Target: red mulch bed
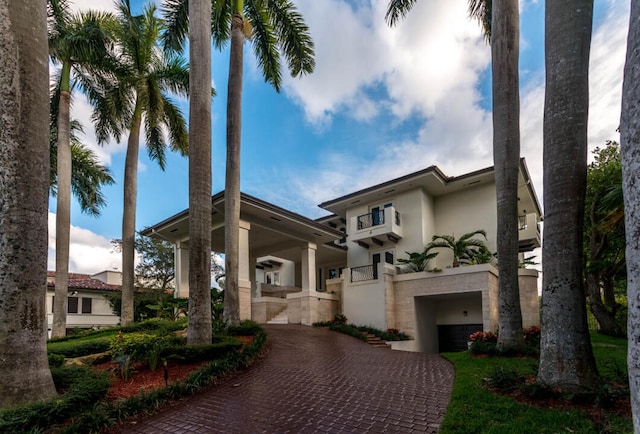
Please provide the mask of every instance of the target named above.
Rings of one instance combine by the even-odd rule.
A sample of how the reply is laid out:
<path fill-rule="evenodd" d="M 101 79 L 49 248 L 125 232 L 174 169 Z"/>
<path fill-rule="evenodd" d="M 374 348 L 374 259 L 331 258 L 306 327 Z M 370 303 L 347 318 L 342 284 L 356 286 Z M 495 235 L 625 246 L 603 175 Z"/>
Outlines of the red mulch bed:
<path fill-rule="evenodd" d="M 130 377 L 126 380 L 117 375 L 118 362 L 107 362 L 93 367 L 94 369 L 104 371 L 110 371 L 112 379 L 106 397 L 107 400 L 112 401 L 129 398 L 143 391 L 148 392 L 156 389 L 165 387 L 164 369 L 160 362 L 155 370 L 151 372 L 146 363 L 137 363 L 132 366 Z M 167 382 L 171 384 L 185 380 L 194 372 L 205 366 L 208 362 L 184 363 L 179 363 L 173 360 L 169 360 L 167 364 L 168 377 Z M 253 343 L 254 336 L 236 336 L 243 344 L 243 348 Z"/>

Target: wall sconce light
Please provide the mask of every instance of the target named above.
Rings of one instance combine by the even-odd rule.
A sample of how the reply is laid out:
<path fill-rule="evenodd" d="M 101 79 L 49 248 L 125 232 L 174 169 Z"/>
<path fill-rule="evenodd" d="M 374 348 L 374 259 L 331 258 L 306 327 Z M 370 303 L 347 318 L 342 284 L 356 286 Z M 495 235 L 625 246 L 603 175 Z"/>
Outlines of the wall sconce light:
<path fill-rule="evenodd" d="M 70 294 L 70 296 L 75 296 L 79 293 L 76 291 L 72 291 Z"/>
<path fill-rule="evenodd" d="M 467 317 L 468 315 L 468 311 L 466 310 L 463 311 L 463 316 Z"/>

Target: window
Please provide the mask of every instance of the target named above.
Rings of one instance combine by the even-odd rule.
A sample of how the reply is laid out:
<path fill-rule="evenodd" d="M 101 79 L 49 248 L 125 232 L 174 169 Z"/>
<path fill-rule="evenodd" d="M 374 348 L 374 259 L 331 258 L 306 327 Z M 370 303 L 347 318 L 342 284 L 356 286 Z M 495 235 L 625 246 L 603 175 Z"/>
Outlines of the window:
<path fill-rule="evenodd" d="M 82 313 L 85 314 L 91 314 L 92 312 L 92 298 L 87 298 L 83 297 L 82 300 Z"/>
<path fill-rule="evenodd" d="M 53 314 L 54 310 L 55 296 L 52 296 L 51 299 L 51 311 Z"/>
<path fill-rule="evenodd" d="M 78 313 L 78 297 L 68 297 L 68 307 L 67 312 L 70 313 Z"/>
<path fill-rule="evenodd" d="M 279 271 L 274 271 L 273 274 L 273 284 L 276 285 L 280 285 Z"/>

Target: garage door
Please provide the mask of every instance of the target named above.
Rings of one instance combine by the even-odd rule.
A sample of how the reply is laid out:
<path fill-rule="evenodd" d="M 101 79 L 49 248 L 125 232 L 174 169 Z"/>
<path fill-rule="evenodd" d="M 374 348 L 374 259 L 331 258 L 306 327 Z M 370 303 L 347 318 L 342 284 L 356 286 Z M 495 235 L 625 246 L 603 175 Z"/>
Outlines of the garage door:
<path fill-rule="evenodd" d="M 482 324 L 466 324 L 462 325 L 438 325 L 439 352 L 448 352 L 463 351 L 467 349 L 467 344 L 470 335 L 478 331 L 483 331 L 483 327 Z"/>

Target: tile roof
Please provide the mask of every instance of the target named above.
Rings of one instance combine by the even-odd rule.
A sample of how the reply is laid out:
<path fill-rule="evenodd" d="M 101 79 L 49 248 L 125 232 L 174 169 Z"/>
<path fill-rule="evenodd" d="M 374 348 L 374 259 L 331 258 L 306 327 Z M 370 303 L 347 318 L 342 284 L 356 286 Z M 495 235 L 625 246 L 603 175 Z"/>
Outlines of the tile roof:
<path fill-rule="evenodd" d="M 92 278 L 91 275 L 76 273 L 69 273 L 68 289 L 71 290 L 76 289 L 105 291 L 113 292 L 117 292 L 121 290 L 121 285 L 116 285 L 108 284 L 97 279 Z M 55 271 L 48 271 L 47 274 L 48 278 L 55 278 Z M 55 287 L 55 281 L 47 281 L 47 287 Z"/>

